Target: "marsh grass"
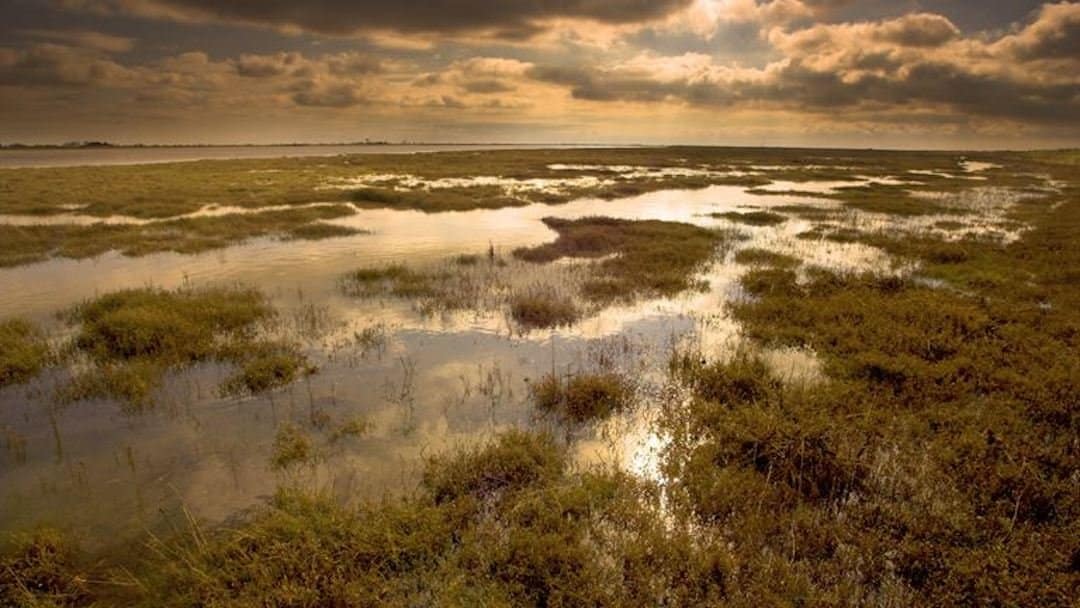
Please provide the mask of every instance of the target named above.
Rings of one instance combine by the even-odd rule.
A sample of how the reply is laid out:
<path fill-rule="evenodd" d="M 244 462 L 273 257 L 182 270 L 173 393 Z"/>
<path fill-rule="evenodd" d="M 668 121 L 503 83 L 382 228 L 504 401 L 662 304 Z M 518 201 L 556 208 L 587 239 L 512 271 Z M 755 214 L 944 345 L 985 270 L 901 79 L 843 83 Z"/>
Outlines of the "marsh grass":
<path fill-rule="evenodd" d="M 0 387 L 22 383 L 37 375 L 55 359 L 42 330 L 32 323 L 23 319 L 9 319 L 0 322 Z"/>
<path fill-rule="evenodd" d="M 346 236 L 363 231 L 320 222 L 353 214 L 355 206 L 422 210 L 432 212 L 517 206 L 534 203 L 557 204 L 588 196 L 610 200 L 663 189 L 693 189 L 715 184 L 762 186 L 773 180 L 810 181 L 823 179 L 856 182 L 870 178 L 895 177 L 913 169 L 956 172 L 964 156 L 951 153 L 923 154 L 871 151 L 831 151 L 675 147 L 648 149 L 486 151 L 407 155 L 359 155 L 324 158 L 226 160 L 127 166 L 0 169 L 0 213 L 49 216 L 72 212 L 97 217 L 119 216 L 158 221 L 144 225 L 53 225 L 19 226 L 0 224 L 0 266 L 15 266 L 57 257 L 84 258 L 115 250 L 134 256 L 163 251 L 191 253 L 224 247 L 252 238 L 316 239 Z M 905 216 L 972 213 L 917 196 L 929 192 L 960 192 L 981 186 L 976 180 L 920 176 L 920 183 L 852 185 L 827 194 L 807 192 L 807 196 L 831 198 L 856 209 Z M 1030 190 L 1043 186 L 1036 174 L 1044 172 L 1047 160 L 1037 155 L 997 153 L 980 158 L 1009 168 L 991 171 L 995 185 Z M 484 176 L 509 180 L 505 186 L 491 185 L 398 189 L 393 178 L 377 186 L 340 188 L 332 184 L 394 175 L 426 181 Z M 517 180 L 556 180 L 579 177 L 602 178 L 593 185 L 522 191 L 513 187 Z M 707 171 L 703 174 L 625 177 L 605 168 L 613 165 Z M 274 206 L 294 207 L 227 216 L 178 218 L 221 203 L 255 211 Z M 824 210 L 792 210 L 797 215 L 818 217 Z M 551 169 L 552 164 L 580 165 L 579 170 Z M 754 166 L 753 175 L 726 175 L 730 170 L 743 171 Z M 761 211 L 732 221 L 752 221 Z"/>
<path fill-rule="evenodd" d="M 949 288 L 931 287 L 919 279 L 808 271 L 805 282 L 783 269 L 750 269 L 741 280 L 753 297 L 733 309 L 747 336 L 762 345 L 811 347 L 822 360 L 825 380 L 810 386 L 784 384 L 756 355 L 746 353 L 712 365 L 692 356 L 672 360 L 673 376 L 693 392 L 689 404 L 668 406 L 662 423 L 673 439 L 663 464 L 673 486 L 672 507 L 728 540 L 733 560 L 744 565 L 731 583 L 737 589 L 818 603 L 837 597 L 943 606 L 965 604 L 1068 605 L 1076 579 L 1076 524 L 1074 431 L 1080 394 L 1077 331 L 1076 240 L 1080 234 L 1080 206 L 1071 190 L 1019 205 L 1013 215 L 1034 224 L 1021 240 L 1007 245 L 973 240 L 952 243 L 928 237 L 877 242 L 894 253 L 921 261 L 920 276 L 943 279 Z"/>
<path fill-rule="evenodd" d="M 134 289 L 110 293 L 75 307 L 65 315 L 68 322 L 79 327 L 72 346 L 87 358 L 90 367 L 77 375 L 61 392 L 64 399 L 75 400 L 97 397 L 114 397 L 133 407 L 145 407 L 153 402 L 153 393 L 167 371 L 182 369 L 204 361 L 228 362 L 237 366 L 237 371 L 225 381 L 222 390 L 228 394 L 261 392 L 287 384 L 308 370 L 305 358 L 291 344 L 261 338 L 259 333 L 276 318 L 276 312 L 260 291 L 241 287 L 215 287 L 198 289 L 187 288 L 171 291 L 153 288 Z"/>
<path fill-rule="evenodd" d="M 749 211 L 747 212 L 726 212 L 709 214 L 713 217 L 719 219 L 725 219 L 736 223 L 754 226 L 776 226 L 784 223 L 788 220 L 783 214 L 766 211 Z"/>
<path fill-rule="evenodd" d="M 525 329 L 550 328 L 571 325 L 581 317 L 582 313 L 573 298 L 550 286 L 534 286 L 512 295 L 509 301 L 509 310 L 511 318 Z"/>
<path fill-rule="evenodd" d="M 676 222 L 620 220 L 601 216 L 574 220 L 545 218 L 544 223 L 560 234 L 554 242 L 536 247 L 516 249 L 509 260 L 490 252 L 486 259 L 476 254 L 463 254 L 437 266 L 425 268 L 399 264 L 357 269 L 342 277 L 341 288 L 347 295 L 369 298 L 384 296 L 413 300 L 419 311 L 427 313 L 450 310 L 504 310 L 521 330 L 566 326 L 603 306 L 648 297 L 671 296 L 686 290 L 704 287 L 695 277 L 714 257 L 718 248 L 731 240 L 723 233 Z M 551 263 L 565 258 L 565 263 Z"/>
<path fill-rule="evenodd" d="M 588 300 L 603 304 L 619 300 L 627 301 L 642 297 L 670 296 L 689 289 L 702 287 L 693 277 L 713 259 L 717 248 L 726 241 L 720 233 L 683 223 L 648 220 L 633 221 L 602 217 L 590 217 L 576 220 L 545 218 L 544 223 L 559 234 L 557 239 L 549 244 L 515 250 L 512 255 L 528 262 L 543 264 L 563 258 L 603 258 L 594 265 L 594 275 L 582 283 L 582 295 Z"/>
<path fill-rule="evenodd" d="M 316 369 L 308 363 L 307 359 L 294 345 L 270 342 L 259 342 L 244 346 L 245 352 L 237 354 L 238 369 L 225 380 L 221 387 L 221 394 L 235 396 L 252 395 L 287 386 L 303 376 L 315 373 Z"/>
<path fill-rule="evenodd" d="M 603 419 L 630 406 L 633 399 L 633 389 L 625 378 L 614 372 L 582 373 L 566 376 L 547 374 L 530 385 L 530 392 L 535 406 L 543 412 L 556 415 L 574 424 L 580 424 Z"/>
<path fill-rule="evenodd" d="M 284 470 L 309 461 L 314 455 L 314 446 L 310 437 L 298 425 L 287 423 L 279 427 L 274 439 L 270 461 L 271 467 L 276 470 Z"/>
<path fill-rule="evenodd" d="M 358 438 L 364 436 L 372 430 L 373 426 L 372 422 L 362 417 L 357 416 L 348 419 L 334 426 L 328 436 L 328 442 L 332 444 L 337 443 L 349 438 Z"/>
<path fill-rule="evenodd" d="M 401 497 L 344 506 L 326 496 L 282 488 L 268 504 L 219 529 L 151 541 L 152 555 L 132 571 L 137 584 L 106 591 L 90 586 L 71 605 L 211 606 L 220 605 L 760 606 L 768 605 L 1073 606 L 1078 577 L 1080 503 L 1076 491 L 1080 329 L 1080 197 L 1074 184 L 1044 198 L 1020 202 L 1010 214 L 1032 228 L 1012 244 L 964 240 L 961 256 L 930 239 L 879 244 L 921 264 L 916 277 L 844 274 L 752 264 L 742 282 L 754 297 L 735 303 L 733 313 L 750 345 L 726 359 L 709 362 L 696 353 L 676 353 L 669 365 L 677 396 L 659 404 L 664 486 L 607 469 L 581 470 L 571 465 L 568 448 L 549 436 L 510 430 L 489 442 L 429 459 L 417 489 Z M 911 167 L 951 170 L 956 154 L 830 151 L 824 160 L 807 151 L 757 151 L 754 162 L 833 162 L 868 175 Z M 784 380 L 755 347 L 811 347 L 820 359 L 825 376 L 810 384 Z M 73 559 L 43 559 L 46 584 L 17 598 L 31 605 L 53 599 L 52 590 L 85 576 Z M 1075 153 L 1055 162 L 1038 155 L 986 155 L 987 159 L 1016 159 L 1016 170 L 1038 169 L 1067 184 L 1077 183 Z M 0 589 L 26 589 L 16 584 L 29 561 L 14 551 L 0 570 Z M 567 247 L 606 261 L 605 242 Z M 708 156 L 693 149 L 676 149 L 694 162 Z M 549 248 L 538 263 L 564 257 Z M 943 280 L 945 287 L 929 287 L 924 278 Z"/>
<path fill-rule="evenodd" d="M 363 234 L 362 230 L 323 223 L 319 220 L 339 218 L 354 214 L 356 210 L 347 205 L 327 205 L 290 209 L 167 220 L 143 224 L 39 225 L 18 226 L 0 223 L 0 266 L 15 266 L 55 257 L 79 259 L 93 257 L 109 251 L 117 251 L 128 256 L 140 256 L 162 252 L 173 252 L 191 254 L 234 245 L 255 237 L 275 237 L 290 240 L 304 239 L 309 240 Z"/>
<path fill-rule="evenodd" d="M 723 598 L 732 566 L 721 554 L 711 555 L 686 531 L 665 529 L 654 487 L 613 471 L 573 471 L 563 447 L 548 436 L 508 430 L 481 446 L 428 460 L 418 492 L 402 499 L 343 507 L 327 497 L 283 490 L 236 528 L 190 539 L 162 540 L 153 547 L 160 556 L 136 573 L 141 591 L 134 600 L 142 605 L 500 605 L 556 606 L 575 605 L 699 605 Z"/>
<path fill-rule="evenodd" d="M 55 530 L 43 529 L 11 539 L 0 558 L 0 604 L 13 607 L 54 607 L 59 608 L 89 606 L 94 600 L 88 581 L 85 565 L 81 563 L 82 555 L 69 536 Z"/>
<path fill-rule="evenodd" d="M 793 256 L 772 251 L 760 248 L 746 248 L 736 251 L 734 259 L 737 263 L 752 266 L 765 266 L 777 268 L 788 269 L 797 267 L 802 263 L 799 259 Z"/>

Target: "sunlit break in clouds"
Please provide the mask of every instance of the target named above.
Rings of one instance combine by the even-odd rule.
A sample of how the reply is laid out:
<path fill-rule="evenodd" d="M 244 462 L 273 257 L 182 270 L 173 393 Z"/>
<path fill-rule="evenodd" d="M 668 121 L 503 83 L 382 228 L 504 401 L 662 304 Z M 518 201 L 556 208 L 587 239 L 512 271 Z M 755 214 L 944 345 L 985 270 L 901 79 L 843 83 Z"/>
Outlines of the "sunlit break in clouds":
<path fill-rule="evenodd" d="M 887 147 L 967 147 L 996 148 L 1075 145 L 1080 131 L 1080 2 L 913 0 L 450 0 L 430 3 L 366 0 L 265 1 L 221 0 L 5 0 L 0 29 L 0 143 L 98 140 L 127 143 L 247 143 L 363 141 L 673 143 Z"/>

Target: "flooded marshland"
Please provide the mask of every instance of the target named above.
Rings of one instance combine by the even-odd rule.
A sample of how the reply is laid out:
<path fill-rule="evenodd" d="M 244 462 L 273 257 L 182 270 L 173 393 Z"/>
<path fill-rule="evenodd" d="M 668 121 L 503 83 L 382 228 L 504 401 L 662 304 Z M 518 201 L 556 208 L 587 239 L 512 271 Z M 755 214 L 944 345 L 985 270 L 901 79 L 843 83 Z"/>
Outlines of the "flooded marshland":
<path fill-rule="evenodd" d="M 852 372 L 845 366 L 861 357 L 846 335 L 819 341 L 807 326 L 786 330 L 777 311 L 798 308 L 780 296 L 816 302 L 816 290 L 909 290 L 932 301 L 982 288 L 1009 289 L 997 268 L 972 270 L 978 281 L 956 273 L 957 266 L 1023 242 L 1052 203 L 1075 188 L 1060 167 L 1027 157 L 752 151 L 694 149 L 419 154 L 405 162 L 369 157 L 227 165 L 197 164 L 222 181 L 160 205 L 143 194 L 90 189 L 53 199 L 51 187 L 28 186 L 38 169 L 9 173 L 0 220 L 10 236 L 0 272 L 0 319 L 22 319 L 36 327 L 50 354 L 45 362 L 0 387 L 0 528 L 11 533 L 47 526 L 75 533 L 85 548 L 100 555 L 193 520 L 208 529 L 235 522 L 284 487 L 325 493 L 346 504 L 412 494 L 431 458 L 484 445 L 514 428 L 550 433 L 580 471 L 603 466 L 677 494 L 702 473 L 696 456 L 675 460 L 711 437 L 672 421 L 672 410 L 700 400 L 701 370 L 751 358 L 772 381 L 735 391 L 762 405 L 777 391 L 804 390 L 851 377 L 905 395 L 903 373 L 878 360 Z M 140 317 L 97 327 L 84 310 L 112 294 L 138 291 L 143 312 L 163 310 L 154 298 L 193 297 L 207 290 L 254 290 L 268 313 L 237 329 L 238 341 L 171 358 L 176 345 L 144 347 Z M 540 384 L 555 378 L 556 388 L 585 376 L 608 378 L 619 387 L 582 386 L 585 395 L 616 393 L 599 414 L 572 416 L 540 407 Z M 204 218 L 243 226 L 248 216 L 325 207 L 341 208 L 332 215 L 304 219 L 312 231 L 283 234 L 277 228 L 225 234 Z M 875 475 L 885 475 L 900 442 L 865 450 Z M 118 378 L 130 371 L 141 384 L 138 393 L 112 385 L 82 391 L 87 378 Z M 831 317 L 829 327 L 870 325 L 872 313 Z M 83 180 L 86 169 L 49 169 L 43 181 Z M 806 489 L 800 480 L 789 485 L 813 504 L 836 487 Z M 291 171 L 302 177 L 305 194 L 281 190 Z M 286 362 L 250 356 L 267 345 L 281 349 Z M 179 164 L 158 175 L 164 188 L 187 171 Z M 205 238 L 179 251 L 155 240 Z M 691 489 L 695 514 L 706 508 L 703 490 Z M 922 390 L 937 391 L 950 382 L 935 375 Z M 106 358 L 92 338 L 115 339 Z M 117 353 L 156 367 L 147 374 Z M 576 403 L 570 397 L 555 395 L 556 406 Z M 162 209 L 139 212 L 139 199 Z M 958 326 L 984 313 L 963 312 Z M 950 357 L 935 350 L 928 366 Z M 847 457 L 844 445 L 825 451 Z M 781 455 L 767 465 L 781 472 Z M 903 575 L 888 584 L 912 585 Z"/>

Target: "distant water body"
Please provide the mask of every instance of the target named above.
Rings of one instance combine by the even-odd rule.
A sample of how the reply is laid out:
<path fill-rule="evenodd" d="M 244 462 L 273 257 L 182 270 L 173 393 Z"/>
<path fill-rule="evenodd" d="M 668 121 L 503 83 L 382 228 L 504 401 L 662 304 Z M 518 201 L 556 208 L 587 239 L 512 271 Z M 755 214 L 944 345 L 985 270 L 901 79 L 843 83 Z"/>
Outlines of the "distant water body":
<path fill-rule="evenodd" d="M 599 146 L 536 144 L 360 144 L 356 145 L 238 146 L 176 147 L 122 147 L 57 149 L 49 148 L 0 150 L 0 168 L 142 164 L 217 159 L 244 159 L 296 157 L 331 156 L 346 154 L 404 154 L 426 152 L 479 150 L 567 148 Z"/>

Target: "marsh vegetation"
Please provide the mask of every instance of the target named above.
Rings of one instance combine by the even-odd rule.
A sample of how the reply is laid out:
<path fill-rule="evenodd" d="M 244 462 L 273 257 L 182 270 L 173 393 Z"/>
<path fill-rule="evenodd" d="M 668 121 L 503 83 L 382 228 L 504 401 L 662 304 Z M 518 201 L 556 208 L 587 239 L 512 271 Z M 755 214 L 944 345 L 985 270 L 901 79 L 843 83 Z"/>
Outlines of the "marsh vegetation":
<path fill-rule="evenodd" d="M 348 295 L 369 298 L 383 296 L 417 300 L 426 312 L 461 309 L 505 308 L 512 319 L 525 329 L 568 326 L 586 313 L 613 302 L 674 295 L 686 290 L 703 287 L 696 276 L 712 260 L 729 235 L 683 223 L 656 221 L 633 221 L 602 217 L 590 217 L 574 220 L 546 218 L 542 221 L 559 235 L 552 243 L 514 250 L 510 260 L 492 254 L 485 260 L 478 256 L 455 256 L 435 268 L 417 269 L 398 263 L 381 267 L 357 269 L 343 276 L 342 287 Z M 565 259 L 572 263 L 554 263 Z"/>
<path fill-rule="evenodd" d="M 79 535 L 48 530 L 12 536 L 0 559 L 0 601 L 15 605 L 520 605 L 553 606 L 966 605 L 1071 606 L 1080 575 L 1077 429 L 1080 425 L 1080 171 L 1075 154 L 983 154 L 976 157 L 996 165 L 971 175 L 957 154 L 673 148 L 664 150 L 540 151 L 309 161 L 255 161 L 191 164 L 193 173 L 281 167 L 292 187 L 268 172 L 237 195 L 243 205 L 310 203 L 304 187 L 352 201 L 357 193 L 323 187 L 327 178 L 346 180 L 383 173 L 400 176 L 360 187 L 387 190 L 369 205 L 461 209 L 478 175 L 518 180 L 566 177 L 611 180 L 609 195 L 684 180 L 743 179 L 747 188 L 782 180 L 805 185 L 806 195 L 762 194 L 750 209 L 736 200 L 681 208 L 675 219 L 548 215 L 528 245 L 356 264 L 329 289 L 333 312 L 320 313 L 306 293 L 288 297 L 236 286 L 129 289 L 97 296 L 66 310 L 59 330 L 18 320 L 0 325 L 0 370 L 12 402 L 23 399 L 24 383 L 51 365 L 70 371 L 72 394 L 142 404 L 167 377 L 223 363 L 214 394 L 251 395 L 233 432 L 252 430 L 254 449 L 223 441 L 211 448 L 216 493 L 242 477 L 235 452 L 248 448 L 277 488 L 265 502 L 248 496 L 215 520 L 173 511 L 128 545 L 84 548 Z M 526 331 L 508 336 L 469 326 L 429 324 L 427 317 L 446 310 L 495 311 Z M 419 463 L 415 471 L 392 471 L 393 491 L 363 492 L 372 477 L 406 453 Z M 488 184 L 476 205 L 515 205 L 531 191 Z M 134 474 L 154 460 L 129 448 L 110 455 Z M 221 400 L 200 411 L 189 407 L 181 417 L 228 420 Z M 281 302 L 292 302 L 296 328 L 296 335 L 280 332 Z M 45 476 L 39 466 L 7 504 L 18 504 Z M 462 181 L 424 189 L 400 175 Z M 148 183 L 166 184 L 176 167 L 143 174 Z M 75 486 L 79 468 L 51 462 Z M 322 317 L 351 313 L 356 323 L 337 326 Z M 330 473 L 351 470 L 362 482 L 350 486 Z M 793 373 L 791 362 L 808 361 L 815 373 Z M 24 429 L 13 415 L 2 429 Z"/>

